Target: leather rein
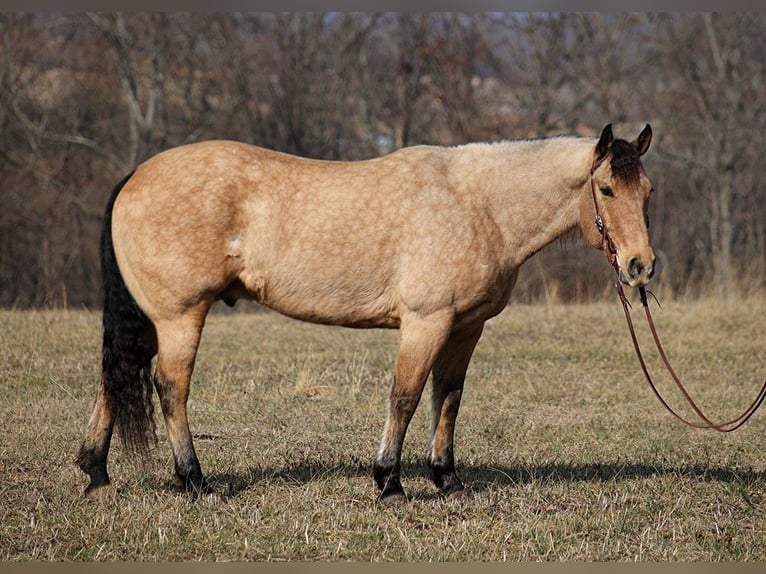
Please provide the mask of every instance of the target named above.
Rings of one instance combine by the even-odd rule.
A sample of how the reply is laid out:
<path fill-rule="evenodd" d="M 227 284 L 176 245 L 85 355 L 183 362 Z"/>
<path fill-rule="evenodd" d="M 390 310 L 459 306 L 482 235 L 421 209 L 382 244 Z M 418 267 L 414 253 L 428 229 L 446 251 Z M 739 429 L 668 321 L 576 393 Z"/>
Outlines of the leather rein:
<path fill-rule="evenodd" d="M 609 235 L 599 209 L 596 192 L 596 186 L 593 175 L 599 164 L 594 164 L 590 174 L 591 188 L 595 209 L 595 223 L 602 238 L 602 248 L 618 277 L 615 284 L 624 312 L 634 348 L 643 372 L 654 394 L 665 408 L 676 418 L 683 423 L 691 427 L 705 429 L 710 429 L 723 433 L 734 431 L 743 425 L 756 411 L 761 405 L 766 397 L 766 380 L 755 399 L 746 410 L 734 419 L 720 423 L 716 423 L 706 416 L 688 392 L 670 363 L 659 338 L 647 301 L 647 292 L 643 286 L 638 287 L 641 301 L 651 333 L 663 363 L 674 382 L 687 402 L 702 422 L 691 421 L 678 414 L 667 402 L 659 392 L 649 372 L 637 339 L 630 313 L 631 306 L 624 292 L 621 279 L 621 266 L 616 247 Z M 649 292 L 655 300 L 659 304 L 653 293 Z"/>

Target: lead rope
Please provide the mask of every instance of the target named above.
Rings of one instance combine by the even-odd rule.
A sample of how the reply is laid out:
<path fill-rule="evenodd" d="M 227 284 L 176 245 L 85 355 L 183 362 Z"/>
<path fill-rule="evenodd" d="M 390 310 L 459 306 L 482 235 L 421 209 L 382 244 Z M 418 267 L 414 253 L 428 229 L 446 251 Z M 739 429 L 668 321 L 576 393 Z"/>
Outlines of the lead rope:
<path fill-rule="evenodd" d="M 747 409 L 737 417 L 729 421 L 721 423 L 715 423 L 706 416 L 688 392 L 670 363 L 660 340 L 648 305 L 647 292 L 643 286 L 639 287 L 639 294 L 648 324 L 658 351 L 668 372 L 687 402 L 702 421 L 702 423 L 690 421 L 677 413 L 666 401 L 656 387 L 643 357 L 633 324 L 630 312 L 631 306 L 624 292 L 620 278 L 620 265 L 616 247 L 608 234 L 604 221 L 600 214 L 595 189 L 595 183 L 592 177 L 596 164 L 591 172 L 591 188 L 595 210 L 595 223 L 602 237 L 602 245 L 607 258 L 618 276 L 615 286 L 623 308 L 633 345 L 642 370 L 654 394 L 665 408 L 676 418 L 683 423 L 693 428 L 712 429 L 722 433 L 732 432 L 742 426 L 758 409 L 766 397 L 766 380 L 755 399 Z"/>

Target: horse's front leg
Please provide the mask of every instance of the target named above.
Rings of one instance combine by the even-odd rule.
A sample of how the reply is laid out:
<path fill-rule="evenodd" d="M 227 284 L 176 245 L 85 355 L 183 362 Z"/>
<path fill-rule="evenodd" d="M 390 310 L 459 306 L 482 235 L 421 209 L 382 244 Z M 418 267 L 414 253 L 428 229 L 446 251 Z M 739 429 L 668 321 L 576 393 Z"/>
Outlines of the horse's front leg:
<path fill-rule="evenodd" d="M 389 410 L 378 454 L 374 463 L 374 478 L 380 490 L 379 501 L 388 503 L 404 501 L 406 497 L 401 484 L 401 453 L 406 431 L 420 399 L 426 381 L 435 360 L 448 338 L 454 316 L 450 310 L 422 317 L 415 313 L 405 316 L 402 320 L 394 381 L 390 395 Z"/>
<path fill-rule="evenodd" d="M 468 329 L 452 334 L 437 358 L 433 370 L 432 411 L 432 441 L 427 456 L 427 461 L 432 479 L 443 495 L 447 496 L 463 490 L 464 486 L 456 474 L 454 456 L 454 435 L 456 419 L 458 414 L 467 369 L 474 350 L 483 330 L 483 322 Z"/>

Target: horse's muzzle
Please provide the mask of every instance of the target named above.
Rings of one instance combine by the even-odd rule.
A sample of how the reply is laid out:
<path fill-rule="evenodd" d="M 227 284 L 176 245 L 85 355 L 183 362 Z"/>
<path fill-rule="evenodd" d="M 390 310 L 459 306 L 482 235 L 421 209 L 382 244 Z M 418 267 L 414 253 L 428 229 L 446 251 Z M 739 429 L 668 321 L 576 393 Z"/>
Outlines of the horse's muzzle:
<path fill-rule="evenodd" d="M 640 287 L 646 285 L 653 276 L 655 271 L 655 260 L 653 257 L 646 265 L 637 257 L 632 257 L 628 262 L 626 268 L 620 268 L 619 277 L 621 282 L 631 287 Z"/>

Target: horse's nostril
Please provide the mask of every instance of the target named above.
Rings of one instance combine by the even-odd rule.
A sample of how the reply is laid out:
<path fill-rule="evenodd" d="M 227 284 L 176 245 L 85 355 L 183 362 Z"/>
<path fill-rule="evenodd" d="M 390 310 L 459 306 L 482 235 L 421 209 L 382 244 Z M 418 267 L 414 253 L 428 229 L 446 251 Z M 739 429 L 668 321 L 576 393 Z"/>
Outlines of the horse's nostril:
<path fill-rule="evenodd" d="M 632 257 L 628 263 L 628 270 L 629 274 L 632 278 L 636 278 L 640 275 L 643 270 L 643 266 L 637 257 Z"/>

